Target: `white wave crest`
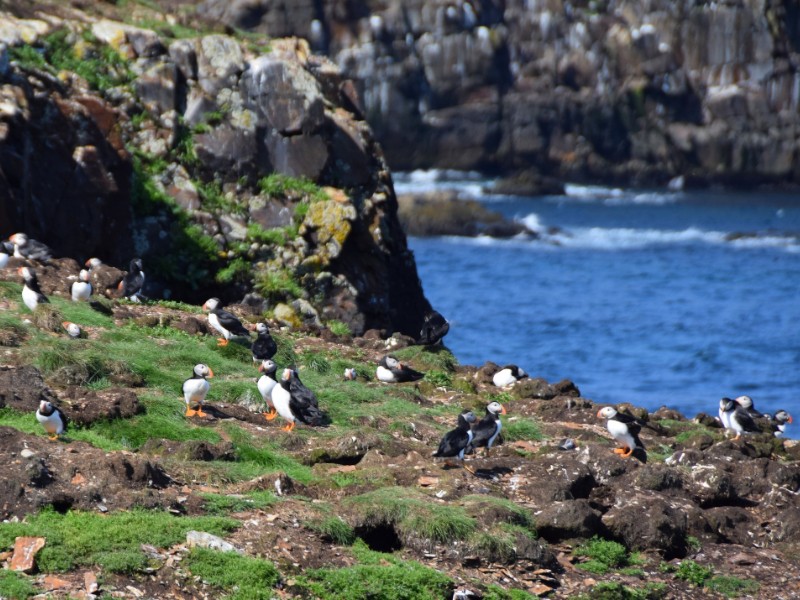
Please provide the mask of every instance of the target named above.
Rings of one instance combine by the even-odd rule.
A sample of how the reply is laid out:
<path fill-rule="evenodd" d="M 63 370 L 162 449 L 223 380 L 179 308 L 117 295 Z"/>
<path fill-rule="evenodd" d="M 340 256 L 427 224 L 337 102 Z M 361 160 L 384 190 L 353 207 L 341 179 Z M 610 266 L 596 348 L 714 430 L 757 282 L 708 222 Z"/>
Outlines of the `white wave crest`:
<path fill-rule="evenodd" d="M 662 205 L 676 202 L 681 199 L 682 193 L 667 191 L 661 191 L 639 192 L 617 188 L 609 188 L 600 186 L 565 184 L 565 198 L 579 202 L 601 202 L 606 205 L 612 206 L 629 204 Z M 563 197 L 558 198 L 563 201 Z"/>
<path fill-rule="evenodd" d="M 417 194 L 440 190 L 455 190 L 465 197 L 472 199 L 477 199 L 483 197 L 485 187 L 489 185 L 489 181 L 479 173 L 466 171 L 441 170 L 436 169 L 432 170 L 417 170 L 410 172 L 399 172 L 394 174 L 394 187 L 397 194 Z"/>

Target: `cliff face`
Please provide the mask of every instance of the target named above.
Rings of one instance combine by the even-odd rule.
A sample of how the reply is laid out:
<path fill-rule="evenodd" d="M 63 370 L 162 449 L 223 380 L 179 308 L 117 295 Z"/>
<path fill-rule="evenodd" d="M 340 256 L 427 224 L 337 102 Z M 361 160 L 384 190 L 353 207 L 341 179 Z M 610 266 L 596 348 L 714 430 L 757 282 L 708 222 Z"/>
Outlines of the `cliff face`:
<path fill-rule="evenodd" d="M 800 97 L 799 10 L 794 2 L 735 0 L 723 2 L 655 0 L 651 2 L 484 0 L 450 2 L 442 0 L 294 3 L 291 9 L 277 11 L 268 3 L 204 1 L 197 10 L 202 15 L 271 35 L 295 34 L 309 37 L 314 48 L 328 53 L 344 72 L 362 84 L 365 110 L 392 167 L 400 170 L 427 167 L 513 171 L 531 168 L 560 178 L 663 183 L 678 174 L 702 183 L 799 183 L 797 122 Z"/>
<path fill-rule="evenodd" d="M 133 255 L 142 256 L 151 276 L 151 294 L 199 302 L 213 294 L 232 302 L 254 289 L 289 322 L 341 320 L 356 333 L 375 327 L 416 335 L 428 306 L 397 218 L 397 203 L 383 155 L 363 117 L 355 88 L 328 59 L 311 54 L 305 41 L 294 39 L 265 43 L 213 33 L 180 39 L 74 10 L 64 19 L 54 11 L 25 20 L 5 14 L 2 32 L 0 146 L 0 236 L 20 230 L 53 246 L 56 254 L 82 260 L 94 255 L 123 268 Z"/>

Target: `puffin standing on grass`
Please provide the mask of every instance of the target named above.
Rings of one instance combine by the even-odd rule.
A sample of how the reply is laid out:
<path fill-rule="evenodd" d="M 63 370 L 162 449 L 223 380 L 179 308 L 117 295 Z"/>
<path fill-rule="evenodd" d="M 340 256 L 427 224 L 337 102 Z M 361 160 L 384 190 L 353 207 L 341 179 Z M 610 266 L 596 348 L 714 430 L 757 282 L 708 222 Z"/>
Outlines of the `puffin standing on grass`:
<path fill-rule="evenodd" d="M 196 415 L 200 417 L 208 416 L 202 410 L 203 403 L 210 388 L 210 384 L 206 379 L 214 377 L 213 372 L 206 364 L 198 364 L 194 367 L 192 377 L 184 381 L 182 388 L 184 396 L 184 400 L 187 406 L 185 416 L 189 417 Z M 192 405 L 197 405 L 197 410 L 192 409 Z"/>
<path fill-rule="evenodd" d="M 68 422 L 67 418 L 61 410 L 56 407 L 49 401 L 41 401 L 36 414 L 37 421 L 42 424 L 49 437 L 50 440 L 56 440 L 58 436 L 66 431 Z"/>
<path fill-rule="evenodd" d="M 40 304 L 49 303 L 49 300 L 41 291 L 35 271 L 29 267 L 22 267 L 17 271 L 24 278 L 24 284 L 22 292 L 22 298 L 24 303 L 31 311 L 35 311 L 36 307 Z"/>
<path fill-rule="evenodd" d="M 491 448 L 496 440 L 502 429 L 502 423 L 500 419 L 500 414 L 506 414 L 506 410 L 500 403 L 493 401 L 486 406 L 486 415 L 472 428 L 473 438 L 470 445 L 472 449 L 476 449 L 480 447 L 485 447 L 485 455 L 488 456 Z"/>
<path fill-rule="evenodd" d="M 89 280 L 90 275 L 88 270 L 82 269 L 79 274 L 79 279 L 71 284 L 71 296 L 73 301 L 88 301 L 92 293 L 92 285 Z"/>
<path fill-rule="evenodd" d="M 252 344 L 251 349 L 254 362 L 262 362 L 272 358 L 276 354 L 278 349 L 275 341 L 270 334 L 268 326 L 264 323 L 257 323 L 256 328 L 258 335 L 257 339 Z"/>
<path fill-rule="evenodd" d="M 461 462 L 460 466 L 474 475 L 474 470 L 463 463 L 465 451 L 472 441 L 474 435 L 470 427 L 477 419 L 472 411 L 466 411 L 459 414 L 457 427 L 445 434 L 440 442 L 438 449 L 434 452 L 432 456 L 438 458 L 456 458 Z M 445 466 L 452 466 L 448 460 L 445 460 Z"/>
<path fill-rule="evenodd" d="M 432 345 L 439 343 L 442 339 L 449 331 L 449 323 L 438 311 L 432 310 L 425 315 L 418 342 L 419 344 Z"/>
<path fill-rule="evenodd" d="M 281 429 L 288 432 L 293 430 L 298 420 L 310 426 L 320 426 L 324 424 L 324 415 L 315 404 L 311 402 L 309 398 L 304 396 L 296 396 L 291 390 L 294 373 L 292 369 L 286 368 L 283 372 L 279 384 L 273 388 L 271 396 L 273 404 L 277 412 L 288 424 Z"/>
<path fill-rule="evenodd" d="M 495 386 L 500 387 L 505 387 L 510 385 L 521 379 L 528 377 L 527 373 L 522 369 L 516 365 L 509 365 L 505 366 L 493 376 L 492 380 Z"/>
<path fill-rule="evenodd" d="M 218 346 L 227 346 L 231 338 L 238 336 L 249 337 L 249 332 L 243 325 L 239 319 L 231 313 L 220 308 L 220 300 L 217 298 L 211 298 L 203 304 L 203 310 L 208 312 L 208 323 L 224 337 L 218 339 Z"/>
<path fill-rule="evenodd" d="M 424 374 L 404 365 L 394 357 L 390 356 L 384 356 L 379 363 L 376 372 L 376 376 L 379 381 L 386 382 L 412 382 L 423 378 Z"/>
<path fill-rule="evenodd" d="M 646 462 L 645 448 L 638 435 L 641 429 L 641 426 L 634 417 L 618 412 L 614 407 L 608 406 L 598 410 L 597 417 L 607 419 L 606 427 L 611 434 L 621 447 L 614 449 L 614 453 L 620 454 L 621 457 L 626 458 L 631 456 L 637 450 L 642 451 L 636 455 L 642 462 Z"/>
<path fill-rule="evenodd" d="M 723 418 L 728 418 L 729 428 L 736 433 L 735 440 L 739 440 L 744 433 L 755 433 L 760 432 L 760 429 L 746 409 L 734 400 L 728 399 L 722 399 L 727 401 L 723 403 L 722 400 L 720 409 L 723 414 Z"/>
<path fill-rule="evenodd" d="M 24 233 L 17 233 L 9 237 L 9 241 L 14 245 L 14 257 L 19 258 L 25 258 L 45 262 L 52 258 L 52 250 L 45 244 L 29 237 Z"/>
<path fill-rule="evenodd" d="M 273 390 L 277 385 L 276 374 L 277 370 L 277 366 L 271 359 L 263 360 L 261 365 L 257 369 L 264 374 L 257 380 L 257 387 L 262 398 L 268 409 L 264 414 L 266 420 L 271 421 L 277 416 L 277 412 L 272 402 L 271 395 Z"/>
<path fill-rule="evenodd" d="M 140 258 L 135 258 L 131 261 L 129 270 L 118 286 L 122 296 L 133 302 L 140 302 L 143 297 L 141 294 L 145 281 L 145 274 L 143 270 L 142 262 Z"/>

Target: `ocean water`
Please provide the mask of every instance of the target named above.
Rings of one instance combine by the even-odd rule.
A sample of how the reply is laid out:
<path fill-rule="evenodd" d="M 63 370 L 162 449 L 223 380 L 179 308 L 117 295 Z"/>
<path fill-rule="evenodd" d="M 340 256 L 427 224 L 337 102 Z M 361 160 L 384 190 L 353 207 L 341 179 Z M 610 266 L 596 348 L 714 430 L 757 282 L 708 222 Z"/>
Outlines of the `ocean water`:
<path fill-rule="evenodd" d="M 584 396 L 603 403 L 629 402 L 654 410 L 665 404 L 691 417 L 701 411 L 715 415 L 721 396 L 751 395 L 757 409 L 767 413 L 783 408 L 800 418 L 800 195 L 763 193 L 638 191 L 571 185 L 565 195 L 525 198 L 485 194 L 483 188 L 490 183 L 473 173 L 419 172 L 395 175 L 397 193 L 454 188 L 540 233 L 539 239 L 409 238 L 427 298 L 452 324 L 445 342 L 462 364 L 513 363 L 551 382 L 567 378 L 575 382 Z M 789 437 L 800 438 L 800 420 L 789 426 Z"/>

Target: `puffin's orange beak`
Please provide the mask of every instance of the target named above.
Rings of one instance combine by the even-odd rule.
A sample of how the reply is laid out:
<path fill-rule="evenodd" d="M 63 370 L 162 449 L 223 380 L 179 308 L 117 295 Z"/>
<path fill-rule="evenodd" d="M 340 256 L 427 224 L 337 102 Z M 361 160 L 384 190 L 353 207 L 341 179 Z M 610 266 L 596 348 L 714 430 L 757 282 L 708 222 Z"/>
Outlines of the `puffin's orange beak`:
<path fill-rule="evenodd" d="M 118 290 L 123 290 L 123 281 L 120 281 L 117 287 Z"/>
<path fill-rule="evenodd" d="M 263 372 L 264 368 L 262 363 L 261 365 L 258 366 L 258 370 L 259 372 Z"/>
<path fill-rule="evenodd" d="M 602 409 L 600 410 L 599 410 L 597 414 L 597 418 L 602 418 L 602 414 L 601 416 Z"/>
<path fill-rule="evenodd" d="M 504 406 L 501 405 L 501 414 L 507 414 L 507 412 Z"/>
<path fill-rule="evenodd" d="M 61 323 L 64 328 L 67 328 L 71 323 L 66 321 Z"/>
<path fill-rule="evenodd" d="M 210 378 L 214 377 L 214 374 L 211 368 L 209 366 L 209 373 L 208 378 Z"/>
<path fill-rule="evenodd" d="M 788 423 L 793 423 L 793 419 L 790 414 L 788 419 Z"/>
<path fill-rule="evenodd" d="M 207 310 L 207 303 L 204 303 L 202 306 L 202 310 L 205 311 Z"/>

